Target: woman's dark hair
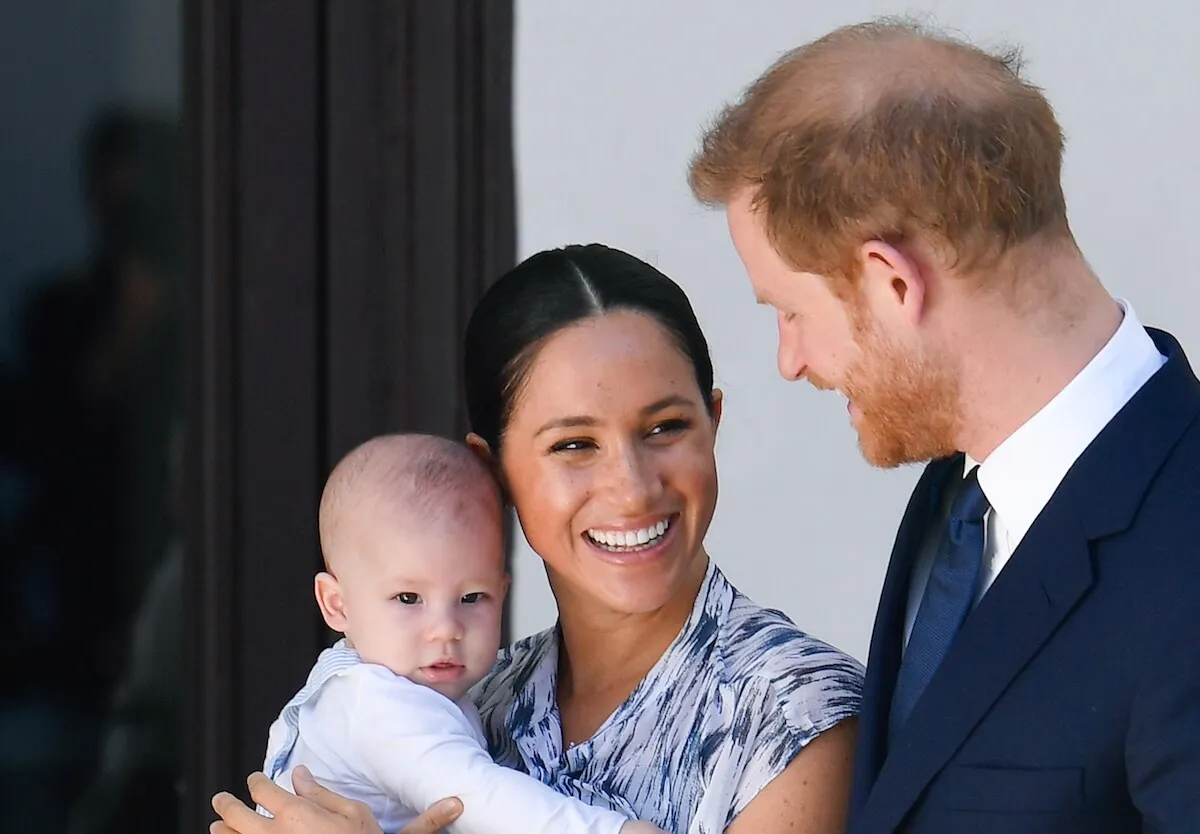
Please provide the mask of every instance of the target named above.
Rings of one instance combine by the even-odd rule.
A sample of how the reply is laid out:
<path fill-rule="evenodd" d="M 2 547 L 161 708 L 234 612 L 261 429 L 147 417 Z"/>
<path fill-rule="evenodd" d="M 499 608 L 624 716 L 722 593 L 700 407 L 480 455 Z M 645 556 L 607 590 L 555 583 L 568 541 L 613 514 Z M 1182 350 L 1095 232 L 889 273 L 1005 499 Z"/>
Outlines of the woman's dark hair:
<path fill-rule="evenodd" d="M 647 263 L 627 253 L 594 243 L 544 251 L 533 255 L 499 278 L 486 292 L 471 316 L 466 332 L 464 358 L 467 405 L 471 430 L 485 440 L 496 454 L 531 363 L 545 339 L 571 324 L 612 311 L 627 310 L 651 316 L 669 333 L 692 364 L 699 389 L 707 410 L 712 413 L 713 370 L 708 346 L 686 295 L 674 281 Z"/>

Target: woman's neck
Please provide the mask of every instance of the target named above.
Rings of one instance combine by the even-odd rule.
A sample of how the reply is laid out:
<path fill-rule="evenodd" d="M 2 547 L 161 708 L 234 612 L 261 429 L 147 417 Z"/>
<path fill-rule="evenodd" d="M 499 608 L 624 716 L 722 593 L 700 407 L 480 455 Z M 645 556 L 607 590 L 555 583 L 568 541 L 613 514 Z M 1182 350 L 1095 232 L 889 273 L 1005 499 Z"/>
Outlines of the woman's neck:
<path fill-rule="evenodd" d="M 602 608 L 587 600 L 563 593 L 558 594 L 560 615 L 559 699 L 602 697 L 606 693 L 623 692 L 618 702 L 623 701 L 654 666 L 681 630 L 690 614 L 706 574 L 708 557 L 702 552 L 690 570 L 687 580 L 678 593 L 661 608 L 644 614 L 625 614 Z"/>

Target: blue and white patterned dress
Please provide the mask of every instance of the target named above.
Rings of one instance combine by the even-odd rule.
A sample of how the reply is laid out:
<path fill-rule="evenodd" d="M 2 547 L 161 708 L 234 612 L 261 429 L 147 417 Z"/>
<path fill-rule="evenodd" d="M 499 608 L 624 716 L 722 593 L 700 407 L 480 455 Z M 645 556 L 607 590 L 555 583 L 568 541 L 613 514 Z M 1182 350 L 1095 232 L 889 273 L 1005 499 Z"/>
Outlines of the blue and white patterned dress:
<path fill-rule="evenodd" d="M 560 718 L 556 703 L 558 642 L 554 628 L 537 634 L 502 652 L 496 669 L 473 690 L 492 754 L 498 762 L 530 774 L 560 792 L 652 822 L 672 834 L 718 834 L 817 735 L 859 712 L 864 669 L 855 659 L 801 632 L 784 614 L 757 606 L 733 587 L 710 560 L 703 584 L 684 628 L 644 680 L 588 741 L 563 751 Z"/>

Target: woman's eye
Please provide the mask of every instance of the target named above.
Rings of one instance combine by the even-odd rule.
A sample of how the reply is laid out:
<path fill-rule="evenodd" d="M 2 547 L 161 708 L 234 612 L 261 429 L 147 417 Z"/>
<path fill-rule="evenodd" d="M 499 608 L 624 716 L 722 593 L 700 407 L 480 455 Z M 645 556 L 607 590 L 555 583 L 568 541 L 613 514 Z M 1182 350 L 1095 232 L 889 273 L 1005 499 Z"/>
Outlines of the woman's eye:
<path fill-rule="evenodd" d="M 581 451 L 595 448 L 594 442 L 590 440 L 575 439 L 573 440 L 565 440 L 555 444 L 551 448 L 552 453 Z"/>
<path fill-rule="evenodd" d="M 410 592 L 403 592 L 395 596 L 395 599 L 404 605 L 415 605 L 419 603 L 420 599 L 418 594 Z"/>
<path fill-rule="evenodd" d="M 659 423 L 652 428 L 649 433 L 652 436 L 659 436 L 678 433 L 683 431 L 689 428 L 690 424 L 687 420 L 681 419 L 673 419 Z"/>
<path fill-rule="evenodd" d="M 485 600 L 487 596 L 487 594 L 483 592 L 474 592 L 463 595 L 461 602 L 469 605 L 476 604 Z"/>

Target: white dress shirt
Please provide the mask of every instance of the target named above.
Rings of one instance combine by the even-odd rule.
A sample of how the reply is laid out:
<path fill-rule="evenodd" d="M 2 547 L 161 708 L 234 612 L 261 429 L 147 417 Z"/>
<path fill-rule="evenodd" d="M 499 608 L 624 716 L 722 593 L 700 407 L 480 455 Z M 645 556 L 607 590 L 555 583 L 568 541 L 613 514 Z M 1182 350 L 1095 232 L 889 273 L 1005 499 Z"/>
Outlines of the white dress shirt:
<path fill-rule="evenodd" d="M 978 482 L 991 507 L 986 518 L 984 561 L 975 603 L 987 592 L 1077 459 L 1131 398 L 1166 362 L 1127 301 L 1117 299 L 1124 315 L 1121 324 L 1105 346 L 1062 391 L 997 447 L 981 465 L 967 457 L 964 475 L 978 465 Z M 949 502 L 944 500 L 940 522 L 931 527 L 914 568 L 907 606 L 904 640 L 907 645 L 949 511 Z"/>
<path fill-rule="evenodd" d="M 465 810 L 452 829 L 459 834 L 525 834 L 534 830 L 570 834 L 617 834 L 628 819 L 613 810 L 596 808 L 557 792 L 527 775 L 495 763 L 486 749 L 477 711 L 467 697 L 458 703 L 375 664 L 343 662 L 350 650 L 341 643 L 323 653 L 295 711 L 292 702 L 271 728 L 264 771 L 278 784 L 291 792 L 293 768 L 305 764 L 320 784 L 340 794 L 368 805 L 385 833 L 398 831 L 436 800 L 458 796 Z M 331 674 L 319 674 L 322 668 L 335 669 Z"/>

